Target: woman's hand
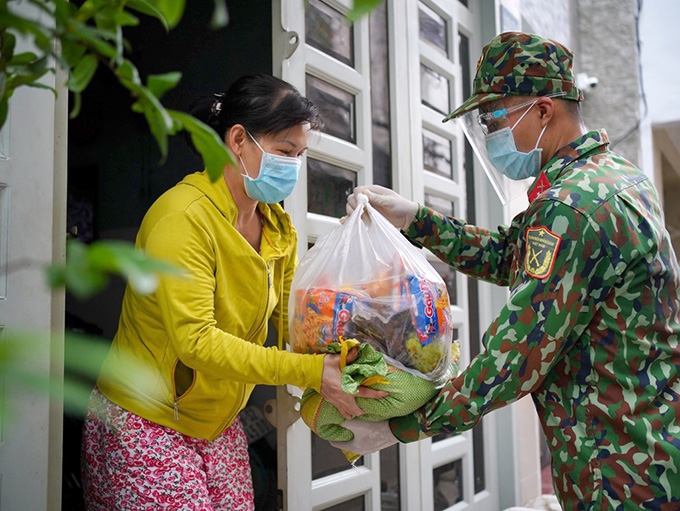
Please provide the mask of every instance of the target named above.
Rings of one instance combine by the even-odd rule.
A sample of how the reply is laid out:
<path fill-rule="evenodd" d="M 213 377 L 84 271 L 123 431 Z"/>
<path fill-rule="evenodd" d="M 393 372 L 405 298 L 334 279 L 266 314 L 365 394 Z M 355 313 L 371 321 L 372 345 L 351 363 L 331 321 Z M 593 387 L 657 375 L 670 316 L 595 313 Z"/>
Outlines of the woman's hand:
<path fill-rule="evenodd" d="M 359 397 L 366 398 L 379 398 L 387 396 L 389 392 L 376 390 L 361 386 L 358 390 L 358 394 L 349 394 L 344 392 L 341 387 L 340 355 L 334 355 L 326 354 L 324 360 L 324 367 L 322 375 L 321 390 L 322 397 L 337 408 L 340 413 L 347 419 L 359 416 L 365 413 L 356 403 L 355 398 Z M 358 349 L 354 348 L 348 352 L 346 360 L 348 365 L 355 360 L 358 355 Z"/>

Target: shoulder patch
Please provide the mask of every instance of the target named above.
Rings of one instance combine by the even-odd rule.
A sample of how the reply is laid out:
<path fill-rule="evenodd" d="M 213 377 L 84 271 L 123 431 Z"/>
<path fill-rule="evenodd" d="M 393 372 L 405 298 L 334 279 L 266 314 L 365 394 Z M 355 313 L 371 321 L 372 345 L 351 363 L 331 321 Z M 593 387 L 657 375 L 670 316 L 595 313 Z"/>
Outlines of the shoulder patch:
<path fill-rule="evenodd" d="M 537 228 L 528 228 L 526 232 L 526 251 L 524 268 L 527 274 L 538 279 L 542 279 L 548 276 L 551 272 L 553 268 L 560 243 L 562 238 L 555 234 L 545 227 L 542 226 Z"/>

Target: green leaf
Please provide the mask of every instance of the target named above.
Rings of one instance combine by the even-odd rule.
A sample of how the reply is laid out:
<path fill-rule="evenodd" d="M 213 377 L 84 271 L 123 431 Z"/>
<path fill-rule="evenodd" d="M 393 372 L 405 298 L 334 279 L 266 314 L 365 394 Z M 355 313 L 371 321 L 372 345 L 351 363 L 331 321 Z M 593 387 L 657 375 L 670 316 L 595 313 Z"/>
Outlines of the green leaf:
<path fill-rule="evenodd" d="M 145 116 L 149 128 L 157 143 L 163 159 L 167 156 L 168 142 L 168 135 L 175 133 L 176 129 L 174 121 L 155 95 L 154 95 L 149 88 L 123 80 L 120 82 L 131 91 L 133 95 L 137 100 L 132 106 L 132 110 Z M 154 87 L 160 87 L 159 83 L 155 83 Z"/>
<path fill-rule="evenodd" d="M 110 348 L 110 340 L 99 337 L 77 333 L 67 332 L 64 337 L 64 386 L 63 395 L 65 409 L 70 413 L 82 416 L 86 411 L 92 389 L 99 375 L 106 378 L 106 368 L 101 368 Z M 138 358 L 126 353 L 118 353 L 121 361 L 134 377 L 137 387 L 145 387 L 152 384 L 156 377 L 149 366 L 141 362 Z"/>
<path fill-rule="evenodd" d="M 47 277 L 49 285 L 53 288 L 58 288 L 65 287 L 75 296 L 79 298 L 86 298 L 93 295 L 104 288 L 108 281 L 107 276 L 99 269 L 92 267 L 88 259 L 88 247 L 80 242 L 74 241 L 67 244 L 67 260 L 65 265 L 61 266 L 51 265 L 47 270 Z"/>
<path fill-rule="evenodd" d="M 8 65 L 23 66 L 35 61 L 39 57 L 35 53 L 31 52 L 26 52 L 14 55 L 12 59 L 8 61 Z"/>
<path fill-rule="evenodd" d="M 8 82 L 8 78 L 7 74 L 4 70 L 0 70 L 0 98 L 4 98 L 6 94 L 8 91 L 7 86 Z"/>
<path fill-rule="evenodd" d="M 0 11 L 0 27 L 6 27 L 24 34 L 30 34 L 34 37 L 34 41 L 39 48 L 44 48 L 52 42 L 52 33 L 45 28 L 31 20 L 25 19 L 19 16 L 10 13 L 6 10 Z"/>
<path fill-rule="evenodd" d="M 7 61 L 12 59 L 16 42 L 16 37 L 10 32 L 6 31 L 2 32 L 0 52 L 0 59 Z"/>
<path fill-rule="evenodd" d="M 35 360 L 41 358 L 46 346 L 51 343 L 50 332 L 12 329 L 6 329 L 0 351 L 0 374 L 7 380 L 39 396 L 51 397 L 60 401 L 63 399 L 65 411 L 70 414 L 81 416 L 85 414 L 93 386 L 101 372 L 103 363 L 110 349 L 111 341 L 102 337 L 67 331 L 63 334 L 64 356 L 64 369 L 62 382 L 59 375 L 48 376 L 43 369 L 36 366 Z M 122 362 L 134 376 L 136 385 L 143 386 L 151 385 L 155 377 L 149 367 L 133 356 L 121 353 Z M 0 393 L 0 421 L 6 422 L 6 418 L 12 416 L 14 396 L 10 393 Z M 21 392 L 21 398 L 26 398 Z"/>
<path fill-rule="evenodd" d="M 235 160 L 232 155 L 223 142 L 214 130 L 194 117 L 186 113 L 173 110 L 169 110 L 170 115 L 179 122 L 180 122 L 184 129 L 189 132 L 192 142 L 201 155 L 205 166 L 212 181 L 215 181 L 222 176 L 226 165 L 236 165 Z"/>
<path fill-rule="evenodd" d="M 351 21 L 356 21 L 362 17 L 368 14 L 379 6 L 385 0 L 354 0 L 352 9 L 348 12 L 347 17 Z"/>
<path fill-rule="evenodd" d="M 73 18 L 80 22 L 86 23 L 93 18 L 101 8 L 101 2 L 98 2 L 90 0 L 84 0 L 76 12 L 73 16 Z"/>
<path fill-rule="evenodd" d="M 162 11 L 156 7 L 155 2 L 151 2 L 146 0 L 128 0 L 127 4 L 126 4 L 128 8 L 133 9 L 144 14 L 151 16 L 159 20 L 167 31 L 171 28 L 170 27 L 166 18 Z"/>
<path fill-rule="evenodd" d="M 136 67 L 132 62 L 125 58 L 116 69 L 116 74 L 120 79 L 135 85 L 137 86 L 141 86 L 141 80 L 138 71 Z"/>
<path fill-rule="evenodd" d="M 147 79 L 147 87 L 154 96 L 159 99 L 169 90 L 173 89 L 179 82 L 182 76 L 181 72 L 169 72 L 169 73 L 154 75 L 150 75 Z"/>
<path fill-rule="evenodd" d="M 67 84 L 69 89 L 74 92 L 82 92 L 88 86 L 95 74 L 99 62 L 96 56 L 92 54 L 86 54 L 77 65 L 73 68 Z"/>
<path fill-rule="evenodd" d="M 5 87 L 11 91 L 23 85 L 31 85 L 36 82 L 51 69 L 47 69 L 48 57 L 46 56 L 39 58 L 34 54 L 30 52 L 15 55 L 6 67 L 7 74 Z"/>
<path fill-rule="evenodd" d="M 65 38 L 61 40 L 61 55 L 69 67 L 75 66 L 83 57 L 87 50 L 87 48 L 80 41 L 69 38 Z"/>
<path fill-rule="evenodd" d="M 222 28 L 226 26 L 229 22 L 229 14 L 227 9 L 226 0 L 214 0 L 215 6 L 212 17 L 210 23 L 211 28 L 216 29 Z"/>
<path fill-rule="evenodd" d="M 127 26 L 138 26 L 140 22 L 139 18 L 126 11 L 117 11 L 114 15 L 114 20 L 118 25 L 122 27 Z"/>
<path fill-rule="evenodd" d="M 162 23 L 166 30 L 174 28 L 181 20 L 185 10 L 186 0 L 128 0 L 127 7 L 151 16 L 156 18 Z"/>
<path fill-rule="evenodd" d="M 99 373 L 101 365 L 105 358 L 109 350 L 110 343 L 104 339 L 92 336 L 66 332 L 64 340 L 64 365 L 67 372 L 73 375 L 77 374 L 94 379 L 96 379 Z"/>
<path fill-rule="evenodd" d="M 73 3 L 66 0 L 54 0 L 55 6 L 54 14 L 57 27 L 64 27 L 75 15 L 77 11 L 77 7 Z"/>
<path fill-rule="evenodd" d="M 8 112 L 8 98 L 6 97 L 1 97 L 0 100 L 0 128 L 1 130 L 6 121 Z"/>
<path fill-rule="evenodd" d="M 65 265 L 52 265 L 47 270 L 48 283 L 54 288 L 66 287 L 77 298 L 86 298 L 92 296 L 106 286 L 109 274 L 118 274 L 126 278 L 137 291 L 143 294 L 153 292 L 157 286 L 159 274 L 171 274 L 181 277 L 185 276 L 183 270 L 163 261 L 150 258 L 131 243 L 118 241 L 101 241 L 86 245 L 76 240 L 70 240 L 67 245 L 67 259 Z"/>
<path fill-rule="evenodd" d="M 74 23 L 66 37 L 71 38 L 88 45 L 98 53 L 107 58 L 116 61 L 119 57 L 116 47 L 106 42 L 109 40 L 115 40 L 115 34 L 92 27 L 86 25 L 82 23 Z"/>
<path fill-rule="evenodd" d="M 49 71 L 44 69 L 44 71 L 36 74 L 30 75 L 23 74 L 19 75 L 10 76 L 8 82 L 8 88 L 12 90 L 24 85 L 32 86 L 36 82 L 44 75 Z"/>
<path fill-rule="evenodd" d="M 79 115 L 82 105 L 82 97 L 81 93 L 73 93 L 73 106 L 69 114 L 69 119 L 74 119 Z"/>
<path fill-rule="evenodd" d="M 117 11 L 117 9 L 111 7 L 97 10 L 94 14 L 93 18 L 95 27 L 106 32 L 112 32 L 110 33 L 116 32 L 117 24 L 114 20 L 114 16 Z"/>
<path fill-rule="evenodd" d="M 35 83 L 29 83 L 25 84 L 26 86 L 34 88 L 47 90 L 52 91 L 56 98 L 57 94 L 57 90 L 54 88 L 48 85 L 37 82 L 33 82 Z"/>
<path fill-rule="evenodd" d="M 156 141 L 161 152 L 162 158 L 167 157 L 168 141 L 168 135 L 175 133 L 175 127 L 173 121 L 168 112 L 154 95 L 145 87 L 138 86 L 133 88 L 133 93 L 137 96 L 138 100 L 133 106 L 134 111 L 141 111 L 145 117 L 150 130 Z"/>
<path fill-rule="evenodd" d="M 89 248 L 88 260 L 92 266 L 103 271 L 120 274 L 126 278 L 138 293 L 147 294 L 155 291 L 158 284 L 158 273 L 171 273 L 177 276 L 183 276 L 183 271 L 175 266 L 163 261 L 149 258 L 145 253 L 137 249 L 130 243 L 115 241 L 93 243 Z"/>
<path fill-rule="evenodd" d="M 166 20 L 169 27 L 171 29 L 177 26 L 183 16 L 185 8 L 185 0 L 156 0 L 156 4 Z"/>

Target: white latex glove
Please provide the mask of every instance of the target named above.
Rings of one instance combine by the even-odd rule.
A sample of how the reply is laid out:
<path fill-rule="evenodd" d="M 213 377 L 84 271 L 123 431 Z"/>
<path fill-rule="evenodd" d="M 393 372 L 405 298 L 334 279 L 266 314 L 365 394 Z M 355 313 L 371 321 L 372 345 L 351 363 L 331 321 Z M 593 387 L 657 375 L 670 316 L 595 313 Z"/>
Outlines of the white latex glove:
<path fill-rule="evenodd" d="M 398 443 L 397 439 L 392 433 L 387 420 L 376 422 L 365 421 L 360 419 L 353 419 L 340 424 L 354 433 L 354 439 L 344 442 L 330 442 L 333 447 L 358 454 L 367 455 Z"/>
<path fill-rule="evenodd" d="M 365 194 L 372 206 L 392 223 L 396 228 L 406 230 L 413 221 L 418 210 L 418 204 L 401 196 L 392 190 L 378 185 L 357 186 L 347 200 L 346 207 L 347 215 L 350 215 L 356 208 L 358 203 L 357 196 L 360 193 Z"/>

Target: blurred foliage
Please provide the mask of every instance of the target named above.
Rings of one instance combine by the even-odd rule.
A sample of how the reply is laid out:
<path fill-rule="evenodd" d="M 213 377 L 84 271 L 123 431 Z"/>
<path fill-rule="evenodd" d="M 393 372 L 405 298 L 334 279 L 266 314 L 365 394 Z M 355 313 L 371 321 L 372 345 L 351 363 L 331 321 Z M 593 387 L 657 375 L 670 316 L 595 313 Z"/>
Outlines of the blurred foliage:
<path fill-rule="evenodd" d="M 63 385 L 52 385 L 53 382 L 61 380 L 61 375 L 49 375 L 47 368 L 46 353 L 52 337 L 51 333 L 38 333 L 34 331 L 15 331 L 2 341 L 0 352 L 0 362 L 7 391 L 11 389 L 10 395 L 11 399 L 0 399 L 0 417 L 6 417 L 11 420 L 14 415 L 14 405 L 16 399 L 30 395 L 42 394 L 63 400 L 64 412 L 72 416 L 81 417 L 85 415 L 89 398 L 103 362 L 109 350 L 110 341 L 101 337 L 75 332 L 66 332 L 64 336 L 64 362 Z M 154 376 L 149 370 L 131 357 L 126 362 L 127 366 L 133 369 L 133 373 L 140 385 L 150 385 Z"/>
<path fill-rule="evenodd" d="M 82 2 L 63 0 L 0 0 L 0 130 L 7 120 L 10 98 L 19 87 L 39 88 L 57 94 L 56 90 L 44 83 L 44 76 L 60 67 L 68 73 L 67 87 L 74 99 L 70 118 L 77 117 L 81 108 L 81 96 L 100 67 L 107 68 L 134 99 L 132 110 L 144 116 L 164 160 L 167 156 L 169 137 L 185 130 L 202 157 L 208 173 L 213 181 L 221 177 L 225 166 L 235 164 L 233 157 L 215 131 L 197 119 L 183 112 L 164 108 L 160 100 L 165 93 L 177 86 L 182 74 L 174 71 L 148 76 L 145 83 L 134 63 L 127 58 L 130 47 L 123 34 L 125 28 L 139 25 L 148 16 L 160 23 L 169 31 L 177 26 L 188 8 L 186 0 L 86 0 Z M 44 359 L 51 333 L 22 333 L 4 330 L 4 338 L 0 338 L 0 373 L 15 386 L 28 390 L 60 392 L 67 412 L 83 416 L 91 390 L 109 346 L 109 340 L 70 332 L 65 333 L 63 386 L 50 384 L 61 379 L 61 374 L 49 377 L 46 368 L 39 369 L 34 361 Z M 121 275 L 140 293 L 154 292 L 160 273 L 183 277 L 182 270 L 148 257 L 127 242 L 103 241 L 87 245 L 73 240 L 68 242 L 66 263 L 47 268 L 48 283 L 53 288 L 64 287 L 76 297 L 86 299 L 105 288 L 110 275 Z M 229 20 L 226 0 L 214 0 L 214 9 L 209 28 L 217 29 L 226 26 Z M 355 22 L 385 0 L 355 0 L 347 18 Z M 6 414 L 11 415 L 10 402 L 3 391 L 0 395 L 0 419 Z M 18 38 L 31 50 L 16 52 Z M 135 369 L 144 380 L 144 367 Z"/>
<path fill-rule="evenodd" d="M 100 65 L 109 68 L 121 86 L 128 90 L 134 100 L 132 110 L 143 115 L 164 159 L 167 155 L 169 137 L 183 130 L 188 131 L 193 141 L 200 140 L 197 148 L 202 155 L 209 174 L 214 181 L 222 175 L 225 165 L 234 163 L 233 157 L 214 131 L 202 122 L 188 115 L 165 108 L 160 101 L 164 94 L 175 87 L 181 78 L 180 72 L 149 75 L 144 84 L 134 63 L 126 57 L 126 49 L 130 47 L 123 35 L 124 28 L 140 25 L 140 14 L 154 18 L 168 30 L 175 28 L 185 13 L 186 0 L 86 0 L 79 5 L 65 0 L 26 0 L 34 12 L 32 17 L 27 14 L 31 9 L 15 9 L 11 0 L 0 0 L 0 129 L 7 120 L 9 101 L 16 89 L 25 86 L 54 90 L 40 80 L 59 66 L 67 71 L 69 77 L 66 84 L 74 99 L 71 117 L 77 116 L 81 107 L 81 94 L 88 86 Z M 212 28 L 224 27 L 228 21 L 226 0 L 214 0 L 215 6 L 211 23 Z M 18 37 L 26 38 L 33 51 L 15 52 Z"/>
<path fill-rule="evenodd" d="M 67 263 L 63 265 L 51 265 L 47 271 L 48 283 L 53 288 L 66 287 L 75 297 L 83 299 L 89 297 L 105 288 L 108 282 L 108 274 L 123 275 L 137 292 L 144 294 L 152 293 L 157 287 L 159 274 L 170 273 L 180 276 L 184 276 L 183 270 L 162 261 L 149 258 L 130 243 L 118 241 L 101 241 L 86 245 L 76 240 L 70 240 L 67 245 Z"/>
<path fill-rule="evenodd" d="M 363 17 L 367 15 L 386 0 L 354 0 L 352 8 L 347 15 L 347 18 L 351 21 L 356 21 Z"/>

